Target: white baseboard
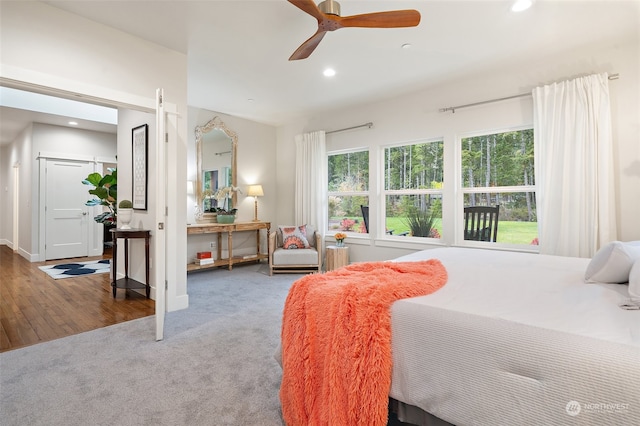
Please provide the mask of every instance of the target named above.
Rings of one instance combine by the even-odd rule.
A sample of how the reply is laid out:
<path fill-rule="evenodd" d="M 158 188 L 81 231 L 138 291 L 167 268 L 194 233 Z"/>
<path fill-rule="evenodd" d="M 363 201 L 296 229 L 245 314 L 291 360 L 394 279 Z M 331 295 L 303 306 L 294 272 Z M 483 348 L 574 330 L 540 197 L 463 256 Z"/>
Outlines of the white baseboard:
<path fill-rule="evenodd" d="M 37 254 L 32 254 L 24 250 L 25 249 L 18 248 L 17 253 L 18 251 L 18 254 L 26 259 L 30 262 L 36 262 L 40 261 L 40 256 Z"/>
<path fill-rule="evenodd" d="M 189 308 L 189 295 L 181 295 L 172 300 L 171 299 L 167 301 L 167 307 L 166 305 L 167 312 L 171 312 Z M 156 287 L 151 285 L 150 292 L 150 299 L 156 300 Z M 144 296 L 146 294 L 144 289 L 133 289 L 133 290 Z M 123 278 L 124 274 L 117 273 L 119 278 Z"/>

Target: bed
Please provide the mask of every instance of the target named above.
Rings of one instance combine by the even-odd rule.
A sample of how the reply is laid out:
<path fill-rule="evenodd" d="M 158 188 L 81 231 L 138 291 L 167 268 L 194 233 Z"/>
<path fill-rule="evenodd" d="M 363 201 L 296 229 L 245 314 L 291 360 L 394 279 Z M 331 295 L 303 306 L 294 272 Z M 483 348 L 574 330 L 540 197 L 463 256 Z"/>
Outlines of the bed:
<path fill-rule="evenodd" d="M 457 425 L 640 425 L 640 310 L 624 310 L 618 306 L 629 297 L 627 285 L 585 283 L 584 278 L 589 259 L 458 248 L 444 248 L 418 252 L 395 260 L 408 261 L 438 258 L 446 268 L 450 278 L 445 286 L 431 295 L 396 301 L 391 308 L 392 346 L 393 360 L 390 396 L 401 420 L 417 424 L 440 424 L 439 419 Z"/>
<path fill-rule="evenodd" d="M 390 307 L 392 369 L 389 395 L 391 409 L 402 422 L 421 425 L 604 425 L 640 425 L 640 310 L 624 310 L 619 306 L 629 298 L 628 285 L 585 283 L 585 272 L 591 260 L 523 253 L 463 248 L 439 248 L 415 253 L 394 260 L 401 263 L 438 259 L 449 274 L 445 285 L 429 295 L 396 300 Z"/>

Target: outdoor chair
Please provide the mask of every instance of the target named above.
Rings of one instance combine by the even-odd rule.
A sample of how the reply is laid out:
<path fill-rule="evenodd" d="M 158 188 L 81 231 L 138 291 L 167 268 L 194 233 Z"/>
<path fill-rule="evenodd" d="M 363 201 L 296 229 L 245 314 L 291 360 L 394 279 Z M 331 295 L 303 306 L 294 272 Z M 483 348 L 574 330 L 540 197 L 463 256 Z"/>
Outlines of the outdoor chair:
<path fill-rule="evenodd" d="M 486 206 L 468 206 L 464 208 L 464 221 L 465 225 L 464 232 L 464 240 L 482 241 L 491 242 L 496 242 L 497 238 L 499 211 L 499 204 L 494 207 Z"/>
<path fill-rule="evenodd" d="M 365 205 L 361 205 L 361 210 L 365 227 L 367 233 L 369 233 L 369 206 Z M 386 234 L 393 235 L 394 230 L 386 229 Z M 403 236 L 406 236 L 409 232 L 404 232 L 397 235 Z"/>

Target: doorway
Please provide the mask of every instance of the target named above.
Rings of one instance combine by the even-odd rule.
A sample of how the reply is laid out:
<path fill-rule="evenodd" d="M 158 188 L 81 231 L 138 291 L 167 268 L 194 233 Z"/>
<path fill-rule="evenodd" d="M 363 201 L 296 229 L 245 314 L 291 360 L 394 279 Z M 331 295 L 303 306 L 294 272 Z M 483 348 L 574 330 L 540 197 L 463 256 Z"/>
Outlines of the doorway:
<path fill-rule="evenodd" d="M 46 159 L 45 174 L 46 189 L 45 196 L 45 260 L 79 257 L 89 256 L 89 238 L 92 218 L 89 209 L 85 204 L 88 197 L 87 187 L 81 183 L 93 170 L 92 164 L 88 162 L 56 159 Z"/>

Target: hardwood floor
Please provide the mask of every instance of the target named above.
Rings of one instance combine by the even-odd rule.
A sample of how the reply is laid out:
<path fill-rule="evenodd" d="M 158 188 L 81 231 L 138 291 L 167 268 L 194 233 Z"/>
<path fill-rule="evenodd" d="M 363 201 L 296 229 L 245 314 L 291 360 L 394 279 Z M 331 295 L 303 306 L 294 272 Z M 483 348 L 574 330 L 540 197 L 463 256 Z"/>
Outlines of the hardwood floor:
<path fill-rule="evenodd" d="M 11 250 L 7 245 L 0 247 L 0 352 L 11 350 L 151 315 L 155 312 L 155 302 L 133 291 L 119 289 L 114 300 L 110 283 L 110 274 L 97 274 L 86 277 L 78 277 L 54 280 L 37 267 L 43 265 L 60 263 L 65 260 L 31 263 Z M 74 259 L 80 261 L 112 257 L 110 252 L 101 257 Z"/>

